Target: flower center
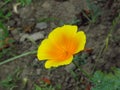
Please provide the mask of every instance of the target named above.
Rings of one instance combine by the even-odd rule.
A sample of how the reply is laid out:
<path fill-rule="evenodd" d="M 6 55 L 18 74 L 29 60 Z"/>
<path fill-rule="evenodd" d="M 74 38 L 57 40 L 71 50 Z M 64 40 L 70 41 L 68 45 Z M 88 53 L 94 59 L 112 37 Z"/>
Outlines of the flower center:
<path fill-rule="evenodd" d="M 65 51 L 64 54 L 65 54 L 64 58 L 66 58 L 66 59 L 70 57 L 71 54 L 67 51 Z"/>

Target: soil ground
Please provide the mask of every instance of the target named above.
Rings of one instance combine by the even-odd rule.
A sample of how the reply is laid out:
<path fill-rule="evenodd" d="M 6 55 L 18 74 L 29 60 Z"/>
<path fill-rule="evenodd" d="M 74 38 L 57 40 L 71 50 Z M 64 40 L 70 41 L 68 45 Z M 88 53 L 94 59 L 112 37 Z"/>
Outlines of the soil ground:
<path fill-rule="evenodd" d="M 79 26 L 79 30 L 83 30 L 86 33 L 87 37 L 86 49 L 90 49 L 88 50 L 80 53 L 80 55 L 85 55 L 85 63 L 81 65 L 84 70 L 90 74 L 93 70 L 94 65 L 96 65 L 95 70 L 101 70 L 109 72 L 112 67 L 120 67 L 120 21 L 119 19 L 115 25 L 114 26 L 112 22 L 117 18 L 120 12 L 120 1 L 118 0 L 94 0 L 92 1 L 96 6 L 100 8 L 100 13 L 97 18 L 96 18 L 94 23 L 89 23 L 89 20 L 85 17 L 81 15 L 82 11 L 83 11 L 85 6 L 84 6 L 82 1 L 80 0 L 33 0 L 33 2 L 29 5 L 22 7 L 18 7 L 18 14 L 12 12 L 12 15 L 8 21 L 6 21 L 6 26 L 10 26 L 10 36 L 14 39 L 14 43 L 11 45 L 10 50 L 0 61 L 2 62 L 2 61 L 14 56 L 21 54 L 28 51 L 36 50 L 41 41 L 48 35 L 50 31 L 59 26 L 61 26 L 65 24 L 74 24 Z M 23 57 L 9 63 L 0 66 L 0 81 L 4 80 L 6 79 L 8 75 L 13 74 L 16 70 L 17 68 L 17 74 L 18 72 L 19 79 L 15 76 L 18 80 L 14 80 L 15 83 L 17 87 L 12 90 L 34 90 L 34 84 L 36 84 L 42 87 L 43 87 L 43 82 L 47 80 L 48 83 L 50 80 L 50 85 L 51 85 L 57 89 L 54 90 L 89 90 L 85 88 L 87 88 L 90 82 L 88 80 L 81 72 L 78 68 L 71 65 L 67 66 L 63 66 L 55 69 L 49 70 L 45 69 L 44 66 L 44 62 L 42 61 L 38 61 L 36 55 L 34 54 L 35 55 L 31 55 Z M 39 32 L 40 32 L 43 37 L 42 38 L 34 39 L 37 44 L 37 45 L 32 42 L 28 39 L 24 39 L 24 35 L 32 35 Z M 109 42 L 107 48 L 105 46 L 107 37 L 112 27 L 114 27 L 112 31 L 112 33 L 110 33 Z M 28 81 L 26 86 L 23 85 L 23 81 L 21 80 L 25 79 L 26 77 Z M 8 5 L 12 11 L 14 2 Z M 71 74 L 71 70 L 73 70 L 77 78 L 78 79 L 75 79 L 75 75 Z M 0 85 L 0 90 L 8 90 L 1 86 Z M 93 11 L 86 10 L 90 13 L 93 13 Z M 62 88 L 58 89 L 59 85 Z M 91 18 L 93 17 L 91 16 L 87 16 Z"/>

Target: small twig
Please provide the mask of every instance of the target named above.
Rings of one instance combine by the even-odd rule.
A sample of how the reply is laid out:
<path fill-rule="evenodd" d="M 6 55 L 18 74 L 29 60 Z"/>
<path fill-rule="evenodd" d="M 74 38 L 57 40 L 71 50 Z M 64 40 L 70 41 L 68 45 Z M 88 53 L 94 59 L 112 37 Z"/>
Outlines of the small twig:
<path fill-rule="evenodd" d="M 17 3 L 13 5 L 13 9 L 14 13 L 18 14 L 19 13 L 18 10 L 18 6 L 22 3 Z"/>
<path fill-rule="evenodd" d="M 4 62 L 0 62 L 0 65 L 2 65 L 15 60 L 22 57 L 32 54 L 36 54 L 37 51 L 35 49 L 34 51 L 30 51 L 17 56 L 11 58 L 3 61 Z"/>

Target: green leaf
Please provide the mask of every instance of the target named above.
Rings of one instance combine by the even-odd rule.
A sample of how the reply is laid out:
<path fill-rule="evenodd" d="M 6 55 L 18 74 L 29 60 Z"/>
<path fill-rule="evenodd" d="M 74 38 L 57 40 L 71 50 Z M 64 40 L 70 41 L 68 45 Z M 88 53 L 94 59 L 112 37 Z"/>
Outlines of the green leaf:
<path fill-rule="evenodd" d="M 33 1 L 31 0 L 17 0 L 18 3 L 19 1 L 22 5 L 23 6 L 28 5 Z"/>
<path fill-rule="evenodd" d="M 35 84 L 34 88 L 35 86 L 34 90 L 56 90 L 50 85 L 51 86 L 41 87 L 39 86 Z"/>
<path fill-rule="evenodd" d="M 35 90 L 42 90 L 42 88 L 41 88 L 37 85 L 35 85 Z"/>
<path fill-rule="evenodd" d="M 120 69 L 114 69 L 114 73 L 107 73 L 109 74 L 105 73 L 104 73 L 100 71 L 96 71 L 93 76 L 91 80 L 93 81 L 91 82 L 95 85 L 92 87 L 92 90 L 120 90 Z"/>
<path fill-rule="evenodd" d="M 88 6 L 88 7 L 90 10 L 91 12 L 92 10 L 91 15 L 92 21 L 91 19 L 92 23 L 95 23 L 100 15 L 102 14 L 101 9 L 96 5 L 92 2 L 90 1 L 92 0 L 86 0 L 86 2 Z"/>
<path fill-rule="evenodd" d="M 3 37 L 8 37 L 9 33 L 7 29 L 1 21 L 0 24 L 0 29 L 4 30 L 3 31 Z"/>

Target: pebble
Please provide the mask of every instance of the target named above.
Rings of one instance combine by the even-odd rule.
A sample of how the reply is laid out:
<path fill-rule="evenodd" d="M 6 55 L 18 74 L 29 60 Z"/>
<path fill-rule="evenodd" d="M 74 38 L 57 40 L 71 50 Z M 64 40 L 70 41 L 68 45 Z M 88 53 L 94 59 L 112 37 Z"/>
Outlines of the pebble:
<path fill-rule="evenodd" d="M 46 29 L 47 27 L 47 23 L 43 22 L 39 22 L 41 23 L 37 23 L 35 27 L 35 28 L 39 29 L 43 30 L 41 29 Z"/>
<path fill-rule="evenodd" d="M 30 15 L 33 15 L 33 8 L 31 7 L 26 7 L 28 6 L 24 7 L 19 10 L 19 14 L 22 19 L 25 19 L 32 16 Z"/>
<path fill-rule="evenodd" d="M 41 71 L 42 70 L 38 68 L 39 69 L 36 69 L 37 76 L 38 75 L 40 75 Z"/>
<path fill-rule="evenodd" d="M 20 42 L 24 42 L 26 39 L 31 40 L 32 40 L 36 41 L 44 38 L 44 32 L 36 32 L 38 33 L 34 33 L 30 35 L 31 34 L 23 34 L 20 39 Z"/>
<path fill-rule="evenodd" d="M 68 73 L 72 71 L 71 70 L 75 69 L 75 65 L 72 63 L 68 65 L 65 67 L 65 69 Z"/>
<path fill-rule="evenodd" d="M 18 32 L 22 29 L 20 28 L 16 28 L 15 30 L 11 30 L 11 33 L 13 37 L 16 41 L 19 41 L 20 37 L 20 33 L 19 35 L 20 32 Z"/>
<path fill-rule="evenodd" d="M 43 39 L 44 38 L 44 34 L 42 32 L 38 32 L 36 33 L 35 33 L 29 36 L 29 38 L 30 38 L 36 41 L 40 39 Z"/>
<path fill-rule="evenodd" d="M 43 3 L 42 7 L 46 9 L 51 9 L 51 6 L 49 2 L 47 1 Z"/>

